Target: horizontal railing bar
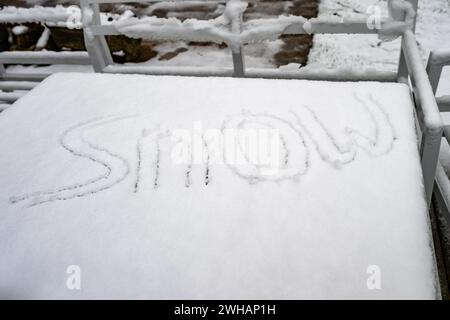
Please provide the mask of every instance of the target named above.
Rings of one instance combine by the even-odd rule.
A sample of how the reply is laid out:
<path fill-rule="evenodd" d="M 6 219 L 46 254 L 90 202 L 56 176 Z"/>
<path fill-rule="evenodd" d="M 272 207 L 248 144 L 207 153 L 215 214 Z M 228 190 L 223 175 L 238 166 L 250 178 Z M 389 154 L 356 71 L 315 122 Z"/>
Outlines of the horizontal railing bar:
<path fill-rule="evenodd" d="M 12 90 L 10 91 L 17 90 L 30 90 L 35 87 L 38 83 L 39 82 L 19 81 L 0 81 L 0 90 Z"/>
<path fill-rule="evenodd" d="M 0 64 L 65 64 L 88 65 L 92 63 L 87 52 L 50 52 L 44 51 L 34 52 L 12 51 L 6 52 L 0 52 Z"/>
<path fill-rule="evenodd" d="M 392 82 L 396 81 L 396 72 L 375 72 L 367 73 L 363 71 L 347 71 L 344 73 L 340 69 L 332 70 L 318 70 L 316 71 L 312 70 L 286 71 L 281 71 L 274 69 L 263 69 L 247 68 L 243 77 L 248 78 L 286 79 L 324 80 L 331 81 L 369 81 Z M 192 76 L 213 76 L 224 77 L 233 76 L 233 69 L 221 67 L 194 67 L 150 66 L 128 66 L 112 65 L 105 68 L 103 72 L 110 73 L 145 74 L 150 75 L 169 75 Z"/>
<path fill-rule="evenodd" d="M 345 71 L 338 69 L 321 69 L 317 70 L 311 69 L 300 69 L 297 71 L 293 71 L 273 69 L 247 68 L 245 71 L 245 77 L 254 78 L 283 79 L 299 79 L 310 80 L 333 81 L 368 81 L 391 82 L 396 82 L 397 72 L 385 71 L 369 72 L 353 70 L 345 70 Z"/>
<path fill-rule="evenodd" d="M 349 22 L 345 23 L 329 22 L 311 22 L 311 29 L 312 33 L 319 34 L 376 34 L 378 30 L 374 29 L 369 29 L 365 23 L 361 22 Z M 92 34 L 95 35 L 99 35 L 103 36 L 108 35 L 120 35 L 121 33 L 117 31 L 113 25 L 94 25 L 89 27 Z M 299 23 L 295 23 L 287 27 L 285 31 L 281 33 L 284 35 L 292 35 L 309 34 L 309 30 L 308 32 L 303 29 L 303 24 Z M 153 35 L 157 39 L 164 40 L 164 36 Z"/>
<path fill-rule="evenodd" d="M 67 8 L 61 7 L 39 7 L 30 8 L 14 7 L 6 7 L 4 8 L 0 8 L 0 23 L 23 23 L 27 22 L 44 23 L 52 23 L 65 22 L 70 18 L 71 14 Z"/>
<path fill-rule="evenodd" d="M 106 73 L 115 73 L 136 74 L 159 75 L 169 75 L 192 76 L 196 76 L 200 77 L 209 76 L 225 77 L 229 77 L 233 76 L 233 68 L 223 68 L 219 67 L 215 68 L 207 67 L 184 67 L 176 66 L 178 67 L 166 66 L 130 66 L 108 65 L 103 71 Z"/>
<path fill-rule="evenodd" d="M 286 29 L 283 33 L 284 35 L 307 34 L 374 34 L 378 33 L 378 29 L 369 29 L 365 21 L 361 20 L 362 21 L 338 22 L 312 21 L 309 22 L 309 30 L 305 31 L 302 23 L 296 23 L 289 26 Z"/>
<path fill-rule="evenodd" d="M 431 52 L 429 59 L 429 63 L 435 66 L 446 66 L 450 65 L 450 49 L 436 49 Z"/>
<path fill-rule="evenodd" d="M 93 25 L 88 27 L 92 35 L 102 36 L 111 35 L 120 35 L 121 33 L 117 31 L 115 27 L 112 25 Z"/>
<path fill-rule="evenodd" d="M 51 75 L 51 74 L 30 73 L 5 73 L 0 75 L 0 80 L 9 81 L 34 81 L 38 82 L 41 81 L 47 77 Z"/>
<path fill-rule="evenodd" d="M 84 1 L 88 4 L 105 4 L 126 3 L 145 3 L 168 2 L 199 2 L 201 1 L 195 0 L 170 0 L 172 1 L 164 0 L 86 0 Z M 208 0 L 204 2 L 226 3 L 230 0 Z M 246 2 L 251 3 L 257 3 L 260 1 L 256 0 L 246 0 Z M 290 2 L 288 1 L 280 1 L 283 2 Z"/>
<path fill-rule="evenodd" d="M 23 96 L 26 93 L 12 92 L 13 93 L 7 92 L 0 92 L 0 101 L 9 102 L 14 102 Z"/>

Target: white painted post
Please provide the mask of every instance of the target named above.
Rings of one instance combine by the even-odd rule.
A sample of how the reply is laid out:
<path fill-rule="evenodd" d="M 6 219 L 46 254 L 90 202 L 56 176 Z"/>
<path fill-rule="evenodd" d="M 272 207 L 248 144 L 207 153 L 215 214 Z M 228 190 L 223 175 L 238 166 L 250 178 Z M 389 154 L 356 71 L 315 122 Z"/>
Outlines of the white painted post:
<path fill-rule="evenodd" d="M 231 48 L 232 50 L 232 54 L 234 73 L 234 77 L 244 77 L 245 75 L 245 69 L 244 56 L 242 50 L 243 50 L 242 45 L 240 45 L 237 52 L 235 52 L 235 48 Z M 236 34 L 240 34 L 241 32 L 242 25 L 243 19 L 243 13 L 241 13 L 237 19 L 233 19 L 231 23 L 231 31 Z"/>
<path fill-rule="evenodd" d="M 413 5 L 414 10 L 416 13 L 414 20 L 413 31 L 415 31 L 416 23 L 417 19 L 418 7 L 418 1 L 420 0 L 406 0 L 409 2 Z"/>
<path fill-rule="evenodd" d="M 402 45 L 400 51 L 400 56 L 399 61 L 397 75 L 397 81 L 403 83 L 408 84 L 408 77 L 409 75 L 407 66 L 404 54 L 404 50 Z"/>
<path fill-rule="evenodd" d="M 6 72 L 6 70 L 3 64 L 0 64 L 0 80 L 1 80 Z M 8 88 L 2 88 L 0 91 L 1 93 L 1 91 L 5 92 L 9 92 L 12 90 L 8 90 Z M 1 100 L 0 103 L 1 104 L 2 104 Z M 0 112 L 2 111 L 1 109 Z"/>
<path fill-rule="evenodd" d="M 439 128 L 435 130 L 425 128 L 422 138 L 420 149 L 421 160 L 426 198 L 428 206 L 430 205 L 433 191 L 436 173 L 437 166 L 439 162 L 439 154 L 441 141 L 443 132 L 443 128 Z"/>
<path fill-rule="evenodd" d="M 400 54 L 398 68 L 398 75 L 397 77 L 399 82 L 406 82 L 407 84 L 408 78 L 408 72 L 404 55 L 403 49 L 402 45 L 400 49 Z M 414 9 L 416 13 L 415 18 L 414 16 L 413 32 L 415 32 L 415 30 L 417 18 L 418 0 L 405 0 L 412 4 Z"/>
<path fill-rule="evenodd" d="M 443 66 L 435 63 L 435 59 L 434 56 L 433 51 L 431 51 L 429 56 L 427 64 L 426 69 L 430 82 L 434 94 L 436 94 L 437 89 L 440 78 L 442 71 Z"/>
<path fill-rule="evenodd" d="M 91 59 L 93 67 L 96 72 L 104 72 L 105 67 L 113 63 L 110 51 L 105 38 L 103 35 L 93 35 L 91 32 L 91 25 L 101 25 L 99 7 L 98 3 L 90 3 L 90 0 L 80 0 L 80 2 L 83 18 L 83 29 L 85 45 Z M 88 15 L 93 16 L 90 20 Z"/>

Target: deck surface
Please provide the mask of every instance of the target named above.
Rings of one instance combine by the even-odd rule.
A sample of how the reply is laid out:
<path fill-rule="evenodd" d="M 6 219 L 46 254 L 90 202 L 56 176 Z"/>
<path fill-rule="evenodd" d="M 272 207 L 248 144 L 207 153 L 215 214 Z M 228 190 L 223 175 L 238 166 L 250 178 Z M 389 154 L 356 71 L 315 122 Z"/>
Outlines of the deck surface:
<path fill-rule="evenodd" d="M 401 84 L 368 82 L 352 83 L 281 80 L 147 76 L 66 73 L 52 75 L 0 115 L 0 298 L 226 298 L 267 299 L 332 298 L 433 298 L 439 296 L 413 118 L 412 105 L 407 87 Z M 66 268 L 75 264 L 82 269 L 82 290 L 68 290 Z M 253 158 L 251 140 L 256 131 L 265 158 Z M 373 289 L 369 271 L 380 270 L 381 289 Z"/>

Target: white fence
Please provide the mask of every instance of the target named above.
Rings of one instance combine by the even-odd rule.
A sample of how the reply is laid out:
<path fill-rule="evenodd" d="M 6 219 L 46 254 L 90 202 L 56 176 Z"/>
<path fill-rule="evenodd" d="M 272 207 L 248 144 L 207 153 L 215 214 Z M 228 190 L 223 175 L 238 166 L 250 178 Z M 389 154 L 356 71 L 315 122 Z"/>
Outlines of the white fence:
<path fill-rule="evenodd" d="M 180 67 L 176 68 L 131 66 L 124 67 L 113 64 L 112 58 L 104 36 L 121 34 L 114 25 L 102 25 L 100 15 L 99 5 L 109 3 L 123 3 L 123 0 L 80 0 L 81 11 L 83 15 L 82 22 L 85 38 L 85 43 L 89 54 L 72 53 L 42 54 L 38 52 L 30 52 L 26 55 L 19 53 L 0 53 L 0 64 L 19 64 L 23 63 L 44 64 L 92 64 L 96 72 L 129 73 L 160 74 L 176 74 L 198 76 L 206 76 L 210 75 L 219 76 L 290 78 L 342 80 L 363 80 L 394 81 L 397 76 L 391 72 L 374 72 L 370 74 L 353 70 L 344 74 L 340 71 L 320 70 L 301 70 L 297 72 L 281 72 L 277 70 L 265 70 L 249 69 L 245 67 L 245 56 L 241 48 L 247 41 L 241 41 L 239 47 L 232 50 L 233 69 L 224 68 L 196 67 Z M 369 33 L 376 34 L 379 30 L 368 27 L 366 18 L 346 21 L 342 20 L 326 21 L 319 19 L 312 19 L 304 21 L 293 22 L 287 25 L 283 21 L 285 27 L 279 34 L 291 35 L 311 33 L 319 34 L 324 33 L 349 33 L 360 34 Z M 71 18 L 69 11 L 58 10 L 55 14 L 41 10 L 28 13 L 24 12 L 22 21 L 17 14 L 4 15 L 3 20 L 0 16 L 0 22 L 17 22 L 29 20 L 31 16 L 38 21 L 54 23 L 65 22 Z M 234 16 L 229 25 L 230 33 L 234 33 L 238 37 L 249 30 L 243 30 L 242 14 Z M 4 77 L 14 80 L 38 80 L 44 78 L 45 74 L 22 75 L 4 74 Z M 399 62 L 399 73 L 404 75 L 406 68 L 405 61 L 401 58 Z M 160 0 L 154 1 L 131 0 L 126 2 L 143 3 L 141 2 L 165 2 Z M 165 35 L 153 34 L 154 39 L 166 40 Z M 416 9 L 418 0 L 409 0 Z M 226 3 L 230 1 L 223 0 L 221 1 L 206 1 L 209 2 Z M 179 0 L 178 2 L 187 3 L 191 0 Z M 267 18 L 264 22 L 275 23 Z M 265 37 L 258 37 L 259 42 Z M 3 71 L 0 66 L 0 77 Z M 203 39 L 200 34 L 199 40 Z M 258 2 L 254 0 L 250 2 Z"/>
<path fill-rule="evenodd" d="M 430 205 L 439 153 L 440 143 L 443 131 L 443 125 L 434 95 L 435 89 L 433 80 L 430 84 L 413 32 L 415 22 L 407 22 L 408 12 L 398 12 L 392 28 L 397 35 L 403 38 L 397 73 L 355 71 L 343 73 L 336 71 L 312 70 L 301 70 L 287 73 L 276 70 L 267 70 L 249 69 L 245 67 L 245 57 L 242 53 L 243 45 L 255 39 L 259 41 L 276 37 L 282 34 L 296 35 L 310 33 L 318 34 L 323 33 L 344 33 L 363 34 L 384 32 L 392 26 L 392 21 L 380 21 L 380 28 L 369 28 L 366 19 L 344 21 L 338 20 L 306 19 L 299 17 L 287 21 L 283 18 L 275 21 L 269 19 L 244 23 L 242 19 L 242 11 L 232 10 L 231 15 L 217 29 L 215 24 L 208 25 L 188 33 L 178 30 L 176 37 L 181 40 L 215 40 L 214 36 L 218 36 L 218 41 L 225 41 L 232 49 L 233 68 L 201 68 L 122 66 L 114 65 L 106 40 L 105 35 L 133 33 L 133 23 L 119 23 L 111 25 L 102 25 L 100 16 L 99 3 L 122 3 L 124 0 L 80 0 L 85 43 L 88 53 L 55 54 L 51 57 L 39 57 L 39 53 L 21 54 L 0 53 L 0 73 L 3 79 L 18 80 L 5 72 L 1 64 L 30 62 L 37 63 L 86 63 L 86 58 L 89 58 L 96 72 L 160 74 L 200 76 L 221 76 L 279 78 L 293 78 L 342 81 L 351 80 L 401 81 L 407 84 L 411 81 L 411 90 L 415 99 L 416 109 L 421 132 L 420 136 L 421 142 L 420 152 L 427 203 Z M 167 40 L 168 35 L 156 26 L 167 23 L 168 19 L 153 18 L 152 22 L 148 19 L 150 29 L 145 29 L 144 35 L 149 35 L 153 39 Z M 282 23 L 283 28 L 262 32 L 256 27 L 271 23 L 276 26 Z M 19 97 L 7 92 L 5 97 L 0 100 L 12 101 Z M 417 0 L 411 0 L 413 7 L 417 9 Z M 5 84 L 11 88 L 19 83 Z M 21 80 L 30 78 L 17 76 Z M 125 2 L 146 2 L 137 0 Z M 177 26 L 187 26 L 180 22 Z M 140 23 L 139 19 L 134 18 L 136 23 Z M 435 68 L 435 64 L 431 68 Z"/>
<path fill-rule="evenodd" d="M 444 224 L 446 229 L 450 231 L 450 180 L 442 165 L 438 163 L 436 175 L 436 184 L 434 190 L 435 198 L 437 205 L 435 209 L 436 215 L 438 218 L 438 224 Z M 429 56 L 426 69 L 428 74 L 433 93 L 436 94 L 441 76 L 442 71 L 444 66 L 450 66 L 450 48 L 448 49 L 441 49 L 432 51 Z M 445 95 L 436 98 L 440 112 L 450 112 L 450 95 Z M 450 123 L 444 123 L 443 134 L 446 142 L 450 145 Z M 447 270 L 450 270 L 450 265 L 445 263 Z"/>
<path fill-rule="evenodd" d="M 121 3 L 121 0 L 81 0 L 82 12 L 92 12 L 92 19 L 84 22 L 84 30 L 86 46 L 92 59 L 93 66 L 97 72 L 159 74 L 174 74 L 196 76 L 226 76 L 249 77 L 289 78 L 320 79 L 324 78 L 323 72 L 297 72 L 285 74 L 275 70 L 270 71 L 253 69 L 248 71 L 245 66 L 245 58 L 241 47 L 252 40 L 243 36 L 252 32 L 251 26 L 267 23 L 277 23 L 268 19 L 263 19 L 252 23 L 247 31 L 243 29 L 242 13 L 233 17 L 228 26 L 230 42 L 237 38 L 239 42 L 237 48 L 232 48 L 233 69 L 204 67 L 190 68 L 180 67 L 176 68 L 156 67 L 124 67 L 113 65 L 111 56 L 104 38 L 105 35 L 116 35 L 122 33 L 113 25 L 104 25 L 100 24 L 99 4 L 106 3 Z M 286 24 L 284 29 L 276 34 L 280 35 L 289 35 L 331 33 L 377 34 L 378 30 L 374 28 L 369 28 L 367 24 L 367 18 L 358 20 L 344 21 L 338 19 L 334 21 L 323 21 L 319 19 L 301 20 Z M 345 76 L 349 76 L 347 80 L 353 80 L 362 78 L 385 81 L 391 81 L 396 78 L 394 74 L 380 72 L 365 76 L 361 73 L 357 74 L 345 74 L 328 72 L 324 77 L 328 79 L 344 80 Z M 151 35 L 153 39 L 166 40 L 168 35 L 155 33 Z M 270 39 L 275 35 L 270 33 L 265 36 L 258 36 L 259 41 Z M 179 40 L 193 40 L 191 34 L 187 34 L 185 39 L 180 35 Z M 199 33 L 197 41 L 204 39 L 204 34 Z M 143 2 L 138 0 L 132 0 L 128 2 Z M 280 24 L 285 23 L 281 19 Z"/>

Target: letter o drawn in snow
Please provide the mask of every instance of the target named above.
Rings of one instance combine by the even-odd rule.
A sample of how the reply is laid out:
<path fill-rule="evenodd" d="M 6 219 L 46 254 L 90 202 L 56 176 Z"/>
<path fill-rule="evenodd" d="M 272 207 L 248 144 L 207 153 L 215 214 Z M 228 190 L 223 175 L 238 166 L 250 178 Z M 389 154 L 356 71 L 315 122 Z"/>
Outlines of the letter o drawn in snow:
<path fill-rule="evenodd" d="M 257 183 L 261 181 L 279 181 L 287 179 L 294 179 L 307 172 L 309 164 L 309 151 L 301 131 L 288 121 L 275 115 L 265 114 L 242 113 L 226 120 L 222 125 L 223 141 L 223 155 L 225 164 L 236 174 L 250 183 Z"/>

